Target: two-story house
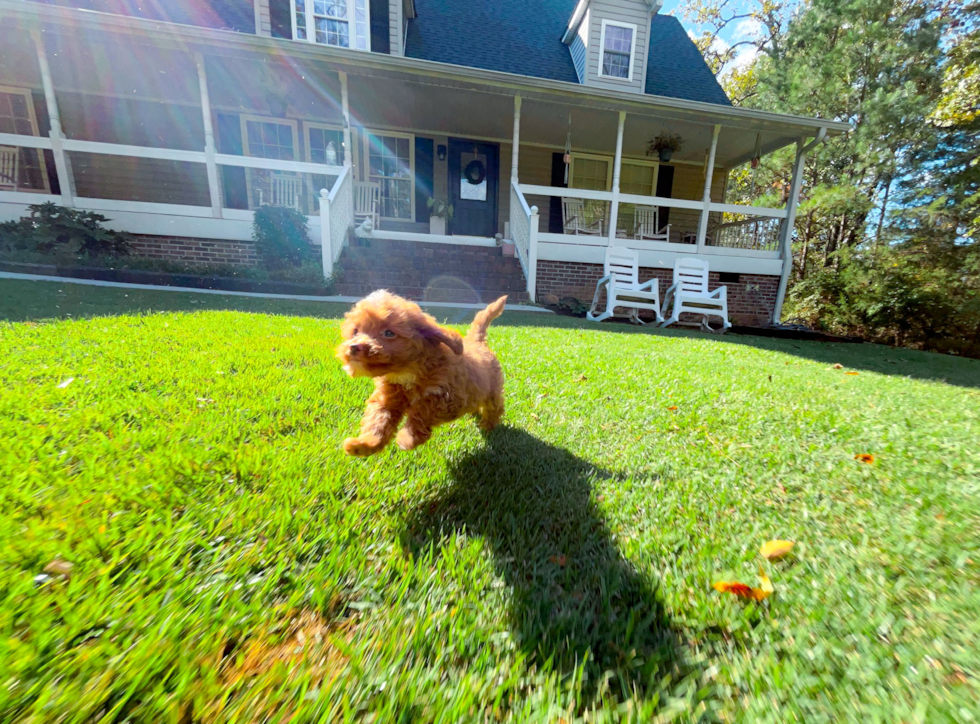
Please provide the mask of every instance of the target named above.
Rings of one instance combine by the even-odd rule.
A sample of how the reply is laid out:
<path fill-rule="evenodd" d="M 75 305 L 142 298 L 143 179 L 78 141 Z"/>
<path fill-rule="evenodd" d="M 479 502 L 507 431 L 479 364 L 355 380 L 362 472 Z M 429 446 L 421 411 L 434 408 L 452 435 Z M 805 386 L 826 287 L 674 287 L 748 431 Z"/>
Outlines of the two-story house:
<path fill-rule="evenodd" d="M 676 259 L 688 253 L 709 258 L 714 283 L 727 284 L 732 318 L 758 323 L 777 318 L 789 268 L 789 248 L 806 147 L 847 129 L 846 124 L 732 107 L 677 18 L 659 14 L 660 0 L 500 0 L 156 0 L 0 0 L 0 155 L 13 170 L 0 179 L 0 219 L 18 218 L 29 204 L 47 200 L 107 214 L 115 227 L 138 234 L 141 253 L 169 258 L 250 264 L 252 210 L 263 204 L 290 205 L 308 214 L 313 237 L 320 244 L 326 273 L 340 260 L 342 292 L 361 293 L 380 286 L 423 297 L 440 276 L 477 298 L 507 291 L 539 300 L 567 296 L 590 299 L 609 244 L 638 248 L 644 275 L 668 278 Z M 795 181 L 778 209 L 726 203 L 726 183 L 733 169 L 793 143 L 797 148 Z M 366 202 L 376 214 L 373 231 L 350 249 L 348 231 Z M 682 141 L 672 155 L 647 152 L 651 139 L 666 134 Z M 433 217 L 428 202 L 432 197 L 453 207 L 451 218 Z M 516 243 L 516 261 L 501 256 L 497 233 Z"/>

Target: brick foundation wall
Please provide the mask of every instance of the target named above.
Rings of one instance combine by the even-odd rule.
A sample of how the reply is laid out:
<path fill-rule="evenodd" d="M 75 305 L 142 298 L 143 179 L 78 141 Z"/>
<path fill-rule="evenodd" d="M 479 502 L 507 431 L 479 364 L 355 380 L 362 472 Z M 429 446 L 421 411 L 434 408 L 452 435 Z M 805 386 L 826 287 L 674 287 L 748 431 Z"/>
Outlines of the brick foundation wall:
<path fill-rule="evenodd" d="M 563 297 L 573 297 L 591 304 L 597 281 L 601 278 L 603 266 L 599 264 L 557 261 L 539 261 L 537 275 L 537 299 L 544 303 L 554 303 Z M 754 325 L 766 325 L 771 321 L 780 277 L 769 275 L 739 274 L 739 281 L 723 283 L 728 289 L 728 305 L 729 317 L 733 324 Z M 644 282 L 654 277 L 658 277 L 661 299 L 672 282 L 673 270 L 641 267 L 639 271 L 640 282 Z M 723 285 L 717 272 L 709 272 L 709 290 Z"/>
<path fill-rule="evenodd" d="M 204 264 L 222 264 L 246 266 L 256 266 L 259 261 L 254 244 L 250 242 L 246 242 L 191 238 L 142 235 L 137 235 L 132 243 L 132 253 L 137 256 L 155 259 Z"/>

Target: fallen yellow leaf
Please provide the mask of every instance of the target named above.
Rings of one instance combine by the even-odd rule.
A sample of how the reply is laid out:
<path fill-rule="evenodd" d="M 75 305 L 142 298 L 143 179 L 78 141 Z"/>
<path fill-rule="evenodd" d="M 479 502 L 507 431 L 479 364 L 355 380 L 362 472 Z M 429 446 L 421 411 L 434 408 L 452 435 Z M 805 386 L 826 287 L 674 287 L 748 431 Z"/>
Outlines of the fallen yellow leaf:
<path fill-rule="evenodd" d="M 776 560 L 786 555 L 794 547 L 794 542 L 782 540 L 772 540 L 760 546 L 760 554 L 768 560 Z"/>
<path fill-rule="evenodd" d="M 774 588 L 770 580 L 763 570 L 761 565 L 759 569 L 760 586 L 760 590 L 768 595 L 774 593 Z"/>
<path fill-rule="evenodd" d="M 859 372 L 849 371 L 844 373 L 847 375 L 859 375 Z"/>
<path fill-rule="evenodd" d="M 855 460 L 868 464 L 873 464 L 875 461 L 875 455 L 866 453 L 862 453 L 854 456 Z"/>

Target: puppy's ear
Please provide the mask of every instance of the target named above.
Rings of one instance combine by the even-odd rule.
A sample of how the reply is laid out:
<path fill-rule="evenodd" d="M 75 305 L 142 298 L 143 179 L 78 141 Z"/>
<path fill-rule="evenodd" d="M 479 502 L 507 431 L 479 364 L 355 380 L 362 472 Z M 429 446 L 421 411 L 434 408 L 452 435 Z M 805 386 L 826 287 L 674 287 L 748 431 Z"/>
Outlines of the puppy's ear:
<path fill-rule="evenodd" d="M 434 324 L 426 323 L 417 328 L 421 337 L 435 346 L 442 343 L 451 349 L 455 354 L 460 355 L 463 351 L 463 342 L 461 336 L 453 330 L 445 329 Z"/>

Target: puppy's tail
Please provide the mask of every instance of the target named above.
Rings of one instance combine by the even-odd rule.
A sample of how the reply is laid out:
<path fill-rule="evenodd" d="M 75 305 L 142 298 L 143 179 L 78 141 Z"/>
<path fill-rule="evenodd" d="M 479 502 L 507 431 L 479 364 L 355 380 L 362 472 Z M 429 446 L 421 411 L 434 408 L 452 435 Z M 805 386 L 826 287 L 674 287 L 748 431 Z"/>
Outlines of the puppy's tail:
<path fill-rule="evenodd" d="M 486 332 L 491 322 L 501 315 L 504 310 L 507 296 L 503 296 L 491 304 L 483 310 L 477 313 L 467 333 L 467 339 L 479 342 L 486 342 Z"/>

